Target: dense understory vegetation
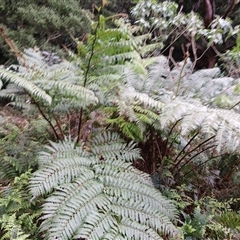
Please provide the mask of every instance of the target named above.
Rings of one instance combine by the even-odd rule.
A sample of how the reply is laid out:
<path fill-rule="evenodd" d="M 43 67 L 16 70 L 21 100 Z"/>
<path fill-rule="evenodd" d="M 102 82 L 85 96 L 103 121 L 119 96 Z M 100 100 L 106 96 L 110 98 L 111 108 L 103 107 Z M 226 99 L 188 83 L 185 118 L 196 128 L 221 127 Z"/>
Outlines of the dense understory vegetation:
<path fill-rule="evenodd" d="M 23 52 L 19 51 L 5 25 L 1 27 L 2 41 L 6 43 L 17 58 L 18 64 L 0 66 L 1 105 L 0 150 L 1 161 L 0 178 L 0 239 L 231 239 L 240 239 L 239 199 L 240 167 L 239 155 L 240 143 L 240 117 L 239 113 L 240 91 L 238 79 L 240 43 L 238 25 L 231 23 L 231 19 L 215 16 L 208 27 L 204 18 L 193 12 L 183 13 L 174 1 L 137 1 L 131 10 L 131 17 L 125 14 L 110 14 L 108 10 L 115 9 L 115 5 L 102 1 L 101 5 L 94 4 L 90 15 L 85 9 L 91 29 L 83 38 L 76 32 L 70 32 L 72 45 L 77 47 L 73 52 L 65 46 L 67 58 L 62 58 L 60 53 L 46 51 L 40 40 L 36 48 L 26 44 Z M 208 62 L 208 69 L 200 69 L 199 49 L 204 52 L 215 51 L 215 60 Z M 58 9 L 64 10 L 67 16 L 75 13 L 74 3 L 71 8 L 49 1 Z M 220 52 L 221 46 L 234 38 L 234 47 Z M 173 53 L 180 47 L 182 51 L 181 62 Z M 62 22 L 64 30 L 70 26 Z M 44 28 L 40 18 L 37 22 Z M 62 38 L 66 33 L 60 29 Z M 39 29 L 37 39 L 42 35 Z M 18 10 L 27 10 L 24 6 Z"/>

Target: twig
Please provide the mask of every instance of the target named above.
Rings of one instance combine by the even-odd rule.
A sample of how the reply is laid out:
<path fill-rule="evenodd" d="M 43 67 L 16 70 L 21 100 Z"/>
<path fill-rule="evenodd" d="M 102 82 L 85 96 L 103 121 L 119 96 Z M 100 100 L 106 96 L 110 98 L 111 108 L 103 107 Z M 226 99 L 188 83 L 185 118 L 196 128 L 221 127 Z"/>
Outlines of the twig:
<path fill-rule="evenodd" d="M 168 134 L 166 141 L 166 146 L 167 146 L 169 142 L 169 139 L 173 131 L 173 130 L 182 119 L 183 118 L 181 118 L 177 120 L 171 128 Z M 169 146 L 168 147 L 168 149 L 171 149 L 176 138 L 175 136 L 174 140 L 173 138 Z M 166 152 L 167 148 L 165 147 L 164 149 L 163 156 L 167 155 L 166 154 Z"/>
<path fill-rule="evenodd" d="M 61 36 L 63 34 L 57 33 L 55 33 L 51 35 L 47 38 L 46 43 L 48 43 L 48 42 L 57 38 Z"/>
<path fill-rule="evenodd" d="M 198 59 L 197 56 L 197 46 L 196 48 L 195 34 L 197 33 L 193 32 L 191 34 L 191 42 L 192 48 L 194 59 L 194 61 L 192 66 L 192 70 L 193 72 L 194 68 L 196 65 Z"/>
<path fill-rule="evenodd" d="M 0 25 L 0 34 L 8 45 L 15 55 L 20 62 L 22 59 L 22 64 L 27 67 L 26 64 L 26 60 L 23 55 L 22 53 L 17 47 L 11 39 L 5 34 L 5 30 L 4 30 L 3 26 Z"/>
<path fill-rule="evenodd" d="M 172 56 L 172 55 L 174 48 L 173 46 L 172 46 L 169 51 L 168 59 L 171 60 L 171 61 L 175 67 L 178 65 L 177 63 Z"/>

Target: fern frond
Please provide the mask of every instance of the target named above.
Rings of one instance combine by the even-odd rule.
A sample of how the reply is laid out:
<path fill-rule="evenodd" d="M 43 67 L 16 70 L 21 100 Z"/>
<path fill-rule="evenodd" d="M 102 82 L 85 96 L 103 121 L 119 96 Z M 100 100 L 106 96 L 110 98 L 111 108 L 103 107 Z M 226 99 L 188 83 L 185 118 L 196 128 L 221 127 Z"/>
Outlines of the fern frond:
<path fill-rule="evenodd" d="M 112 124 L 113 126 L 115 125 L 120 129 L 123 134 L 131 139 L 143 139 L 143 137 L 142 133 L 137 124 L 133 122 L 129 122 L 128 120 L 121 116 L 121 117 L 116 118 L 112 119 L 107 119 L 106 122 Z"/>
<path fill-rule="evenodd" d="M 157 232 L 161 232 L 165 234 L 171 234 L 175 232 L 175 227 L 167 217 L 161 215 L 161 211 L 159 211 L 152 207 L 138 202 L 136 203 L 134 199 L 127 201 L 117 198 L 112 198 L 113 205 L 112 209 L 115 214 L 120 216 L 124 216 L 130 219 L 134 222 L 138 222 L 139 219 L 141 219 L 141 222 L 150 227 L 153 229 L 157 230 Z M 159 216 L 160 216 L 162 217 L 160 219 Z"/>
<path fill-rule="evenodd" d="M 45 151 L 39 152 L 39 156 L 38 161 L 40 167 L 43 166 L 54 163 L 55 160 L 56 162 L 56 159 L 72 157 L 76 157 L 80 154 L 85 157 L 87 157 L 88 153 L 87 152 L 83 152 L 83 148 L 82 147 L 76 148 L 75 147 L 76 142 L 71 140 L 71 138 L 69 137 L 65 137 L 64 140 L 57 143 L 50 141 L 49 140 L 50 145 L 46 146 L 46 150 L 50 151 L 48 152 Z"/>
<path fill-rule="evenodd" d="M 159 191 L 154 188 L 151 182 L 149 175 L 142 173 L 131 166 L 131 163 L 127 162 L 139 156 L 139 151 L 133 151 L 134 147 L 133 143 L 127 144 L 122 141 L 117 134 L 105 133 L 102 135 L 97 135 L 91 143 L 91 151 L 88 150 L 88 157 L 83 157 L 85 152 L 79 151 L 79 156 L 75 156 L 75 149 L 73 149 L 73 144 L 67 140 L 65 143 L 53 144 L 49 150 L 56 154 L 57 149 L 63 149 L 61 158 L 61 151 L 54 164 L 50 163 L 44 166 L 33 174 L 31 181 L 30 188 L 31 192 L 35 197 L 46 193 L 50 195 L 46 200 L 43 206 L 43 213 L 41 229 L 45 234 L 45 239 L 62 239 L 83 238 L 97 240 L 102 238 L 113 239 L 146 239 L 146 235 L 151 239 L 161 239 L 160 235 L 165 235 L 178 236 L 178 231 L 171 222 L 177 218 L 175 207 L 167 200 L 163 198 Z M 64 149 L 74 152 L 72 156 L 65 158 L 66 154 Z M 108 147 L 111 154 L 104 153 Z M 130 223 L 128 227 L 124 225 L 127 221 Z M 102 154 L 103 149 L 104 159 L 98 155 Z M 68 147 L 63 145 L 71 145 Z"/>
<path fill-rule="evenodd" d="M 121 197 L 121 198 L 126 200 L 131 201 L 131 200 L 141 202 L 147 200 L 146 202 L 152 206 L 154 208 L 158 209 L 164 215 L 171 219 L 176 219 L 176 215 L 173 210 L 174 210 L 174 206 L 162 197 L 159 196 L 159 192 L 158 191 L 154 189 L 154 190 L 149 186 L 138 183 L 138 181 L 134 182 L 134 186 L 132 186 L 132 183 L 128 180 L 135 178 L 135 174 L 131 174 L 131 167 L 130 169 L 129 167 L 128 172 L 126 168 L 125 171 L 126 172 L 131 176 L 127 177 L 125 175 L 125 179 L 121 178 L 123 174 L 119 176 L 119 175 L 116 170 L 115 172 L 116 176 L 110 175 L 111 174 L 104 176 L 104 174 L 101 178 L 101 182 L 103 182 L 105 186 L 108 186 L 105 190 L 108 195 L 112 196 Z"/>
<path fill-rule="evenodd" d="M 136 144 L 133 142 L 131 142 L 127 144 L 123 142 L 123 141 L 118 134 L 114 133 L 115 134 L 111 134 L 110 132 L 104 132 L 103 134 L 99 134 L 92 139 L 91 144 L 91 153 L 97 156 L 101 156 L 104 159 L 120 159 L 124 161 L 133 161 L 137 159 L 141 159 L 140 153 L 139 149 L 135 148 Z"/>
<path fill-rule="evenodd" d="M 60 160 L 53 163 L 47 165 L 47 169 L 43 168 L 36 172 L 32 181 L 31 182 L 32 188 L 32 192 L 34 196 L 38 196 L 46 192 L 48 193 L 52 191 L 52 189 L 63 183 L 68 182 L 68 183 L 72 181 L 75 177 L 79 176 L 79 174 L 82 174 L 82 170 L 87 172 L 87 167 L 94 162 L 90 161 L 89 161 L 85 158 L 73 157 L 75 158 L 63 158 Z M 83 166 L 87 166 L 84 169 Z"/>
<path fill-rule="evenodd" d="M 47 239 L 53 239 L 57 237 L 61 239 L 71 239 L 74 234 L 84 221 L 87 215 L 92 211 L 97 212 L 97 209 L 108 210 L 110 202 L 105 196 L 101 194 L 104 187 L 103 185 L 95 180 L 93 174 L 86 174 L 88 178 L 84 177 L 80 179 L 76 179 L 76 182 L 74 183 L 59 187 L 55 193 L 48 199 L 44 205 L 43 210 L 46 215 L 43 218 L 47 220 L 43 222 L 41 228 L 43 232 L 48 229 L 48 233 L 46 236 Z"/>
<path fill-rule="evenodd" d="M 143 122 L 148 123 L 146 124 L 152 125 L 155 121 L 159 121 L 160 119 L 159 115 L 153 111 L 150 110 L 142 107 L 138 105 L 134 105 L 136 106 L 133 106 L 134 111 L 136 112 L 136 116 Z"/>
<path fill-rule="evenodd" d="M 232 110 L 214 109 L 208 108 L 202 105 L 198 102 L 194 102 L 190 103 L 182 101 L 176 99 L 170 103 L 163 107 L 162 112 L 160 115 L 160 119 L 161 127 L 165 128 L 169 126 L 169 124 L 175 123 L 177 120 L 181 119 L 177 126 L 182 136 L 187 136 L 192 131 L 200 131 L 200 135 L 202 139 L 205 139 L 215 135 L 215 139 L 217 147 L 216 148 L 217 151 L 222 153 L 227 152 L 233 152 L 237 151 L 240 143 L 238 139 L 240 135 L 240 116 Z"/>
<path fill-rule="evenodd" d="M 120 63 L 127 59 L 134 59 L 139 58 L 140 60 L 140 58 L 139 54 L 134 51 L 130 52 L 117 54 L 112 55 L 114 56 L 107 56 L 106 61 L 110 64 L 114 64 L 116 62 L 120 62 Z"/>
<path fill-rule="evenodd" d="M 143 104 L 146 107 L 152 108 L 158 111 L 160 111 L 164 105 L 162 102 L 154 100 L 154 99 L 150 97 L 146 94 L 142 93 L 144 94 L 138 93 L 133 93 L 133 95 L 134 99 L 135 99 L 141 103 L 139 104 Z"/>
<path fill-rule="evenodd" d="M 0 68 L 0 79 L 4 81 L 8 81 L 12 83 L 25 90 L 29 95 L 48 103 L 50 105 L 52 101 L 52 98 L 44 91 L 40 88 L 34 84 L 19 76 L 18 76 L 12 72 L 7 70 L 3 68 Z"/>
<path fill-rule="evenodd" d="M 21 228 L 21 226 L 16 222 L 18 221 L 17 218 L 16 213 L 15 213 L 10 216 L 4 215 L 3 214 L 1 221 L 0 221 L 2 229 L 3 229 L 6 231 L 1 238 L 2 240 L 7 239 L 5 240 L 12 239 L 21 240 L 25 240 L 29 239 L 29 234 L 24 234 L 24 232 Z"/>
<path fill-rule="evenodd" d="M 58 93 L 62 95 L 60 96 L 66 97 L 70 97 L 78 99 L 78 101 L 84 101 L 85 105 L 87 106 L 91 104 L 95 104 L 98 103 L 98 99 L 92 91 L 85 88 L 81 86 L 73 84 L 69 84 L 68 82 L 62 81 L 49 81 L 38 82 L 42 89 L 54 89 L 54 88 L 58 89 Z"/>

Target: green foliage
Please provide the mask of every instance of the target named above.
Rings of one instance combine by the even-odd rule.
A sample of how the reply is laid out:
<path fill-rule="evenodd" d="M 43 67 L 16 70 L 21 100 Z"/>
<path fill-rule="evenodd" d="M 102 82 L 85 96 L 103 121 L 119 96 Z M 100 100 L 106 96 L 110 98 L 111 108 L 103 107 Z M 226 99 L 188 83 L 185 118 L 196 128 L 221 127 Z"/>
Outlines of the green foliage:
<path fill-rule="evenodd" d="M 22 174 L 18 177 L 15 177 L 11 185 L 5 186 L 0 193 L 1 198 L 0 199 L 0 211 L 1 213 L 0 224 L 3 234 L 0 239 L 29 239 L 30 236 L 38 236 L 37 218 L 40 217 L 40 209 L 33 205 L 30 201 L 30 196 L 27 188 L 29 179 L 31 175 L 30 171 L 26 172 Z"/>
<path fill-rule="evenodd" d="M 24 126 L 18 126 L 12 123 L 6 123 L 7 119 L 2 125 L 0 129 L 1 139 L 0 138 L 1 160 L 0 179 L 6 181 L 11 181 L 14 177 L 19 175 L 30 169 L 35 168 L 37 164 L 36 157 L 37 153 L 41 148 L 41 144 L 45 143 L 49 136 L 47 131 L 48 127 L 45 122 L 41 119 L 33 119 L 30 123 L 26 121 Z"/>
<path fill-rule="evenodd" d="M 237 239 L 240 233 L 239 228 L 239 214 L 233 210 L 232 206 L 240 200 L 238 199 L 232 199 L 225 201 L 220 201 L 213 197 L 204 197 L 200 199 L 195 200 L 191 199 L 188 195 L 188 191 L 192 191 L 185 185 L 181 185 L 177 190 L 171 189 L 166 189 L 162 192 L 167 195 L 169 199 L 172 199 L 177 206 L 181 213 L 182 219 L 182 224 L 181 228 L 184 234 L 184 239 L 192 240 L 199 239 Z"/>
<path fill-rule="evenodd" d="M 41 226 L 41 231 L 45 232 L 45 238 L 48 239 L 58 238 L 63 239 L 80 238 L 89 239 L 116 239 L 161 239 L 162 234 L 177 237 L 179 233 L 177 229 L 171 222 L 171 220 L 176 220 L 176 213 L 172 204 L 161 196 L 161 195 L 152 185 L 150 176 L 139 171 L 132 167 L 130 161 L 141 158 L 138 149 L 135 149 L 133 143 L 127 144 L 114 133 L 106 132 L 108 133 L 100 133 L 85 146 L 74 148 L 75 144 L 69 139 L 59 143 L 51 143 L 50 152 L 42 152 L 39 162 L 40 166 L 39 170 L 34 173 L 30 184 L 30 188 L 34 198 L 46 194 L 48 195 L 43 206 L 43 222 Z"/>
<path fill-rule="evenodd" d="M 153 31 L 153 34 L 155 34 L 155 41 L 159 39 L 164 42 L 168 37 L 169 32 L 174 39 L 173 42 L 177 40 L 181 36 L 186 33 L 190 38 L 192 35 L 195 42 L 203 36 L 204 36 L 208 42 L 208 47 L 212 43 L 221 44 L 223 43 L 223 39 L 227 39 L 228 37 L 237 33 L 239 28 L 233 28 L 229 19 L 224 19 L 217 16 L 211 23 L 211 27 L 207 28 L 204 25 L 203 19 L 196 13 L 192 12 L 184 14 L 178 11 L 178 5 L 171 1 L 163 1 L 159 3 L 155 1 L 147 1 L 143 0 L 138 3 L 132 10 L 132 14 L 136 19 L 136 23 L 141 26 L 144 32 Z"/>
<path fill-rule="evenodd" d="M 236 41 L 236 45 L 230 50 L 226 51 L 221 57 L 222 62 L 223 60 L 223 65 L 231 76 L 236 77 L 238 78 L 240 73 L 239 71 L 240 67 L 239 57 L 240 51 L 240 34 L 238 33 Z"/>
<path fill-rule="evenodd" d="M 38 239 L 38 226 L 37 220 L 40 216 L 40 211 L 39 202 L 32 204 L 30 200 L 31 196 L 28 190 L 28 185 L 32 170 L 36 168 L 37 163 L 36 158 L 37 153 L 41 149 L 41 145 L 49 138 L 49 134 L 46 132 L 47 128 L 46 124 L 40 119 L 36 120 L 32 119 L 31 123 L 25 121 L 24 123 L 22 118 L 14 117 L 10 121 L 19 121 L 21 125 L 18 126 L 9 122 L 9 119 L 5 119 L 0 129 L 1 138 L 0 141 L 0 148 L 1 150 L 0 155 L 1 159 L 0 180 L 0 226 L 1 230 L 0 239 L 31 239 L 33 238 Z"/>
<path fill-rule="evenodd" d="M 171 69 L 168 59 L 164 56 L 148 57 L 146 50 L 150 52 L 158 45 L 146 44 L 150 34 L 136 35 L 138 27 L 133 28 L 125 19 L 114 20 L 116 28 L 106 29 L 104 23 L 109 20 L 100 15 L 98 23 L 93 24 L 93 34 L 88 35 L 87 42 L 77 42 L 79 51 L 78 57 L 74 56 L 75 60 L 71 63 L 64 61 L 49 66 L 42 52 L 35 49 L 27 50 L 20 61 L 21 65 L 16 75 L 20 76 L 46 92 L 52 98 L 52 104 L 48 105 L 37 96 L 32 95 L 30 99 L 50 125 L 57 139 L 62 139 L 65 134 L 70 132 L 74 137 L 85 139 L 99 123 L 103 127 L 110 127 L 115 130 L 119 130 L 126 136 L 137 141 L 147 141 L 152 138 L 149 129 L 154 129 L 157 133 L 162 135 L 163 140 L 169 136 L 178 135 L 181 142 L 170 141 L 169 143 L 173 148 L 180 147 L 176 158 L 170 155 L 167 162 L 173 162 L 170 168 L 177 171 L 188 168 L 194 159 L 197 166 L 211 158 L 213 153 L 221 153 L 238 152 L 239 142 L 239 114 L 233 110 L 219 108 L 228 106 L 238 83 L 234 78 L 221 77 L 219 68 L 208 69 L 192 72 L 194 64 L 187 58 Z M 162 152 L 158 145 L 152 152 L 158 152 L 157 156 L 158 162 L 151 171 L 157 171 L 157 166 L 163 166 L 163 161 L 161 156 L 166 149 Z M 66 121 L 71 122 L 76 115 L 78 115 L 78 130 L 73 132 Z M 22 81 L 22 87 L 27 90 L 26 83 Z M 156 156 L 151 156 L 150 161 L 156 161 Z M 90 132 L 86 134 L 85 127 L 89 127 Z M 192 154 L 187 160 L 188 153 Z M 226 105 L 224 100 L 229 99 Z M 66 128 L 62 125 L 64 121 Z"/>
<path fill-rule="evenodd" d="M 74 48 L 74 42 L 71 36 L 80 37 L 90 31 L 90 13 L 82 8 L 82 6 L 78 1 L 74 0 L 66 1 L 62 0 L 58 1 L 54 0 L 42 1 L 29 0 L 16 2 L 1 0 L 0 3 L 0 22 L 5 27 L 10 38 L 14 40 L 20 48 L 26 48 L 38 46 L 45 50 L 54 50 L 62 48 L 63 45 L 68 48 Z M 9 56 L 8 47 L 4 44 L 4 40 L 0 37 L 0 46 L 5 56 Z"/>

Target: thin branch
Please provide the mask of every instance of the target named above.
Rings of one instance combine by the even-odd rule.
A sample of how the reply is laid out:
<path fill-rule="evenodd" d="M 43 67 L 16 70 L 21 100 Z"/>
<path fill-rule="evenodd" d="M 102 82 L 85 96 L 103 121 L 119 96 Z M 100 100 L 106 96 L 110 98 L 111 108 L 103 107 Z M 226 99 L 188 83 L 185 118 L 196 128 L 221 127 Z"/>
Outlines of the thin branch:
<path fill-rule="evenodd" d="M 214 0 L 204 0 L 203 3 L 204 1 L 205 14 L 204 19 L 205 27 L 208 28 L 209 28 L 212 21 L 213 21 L 215 12 L 214 5 Z"/>
<path fill-rule="evenodd" d="M 161 164 L 162 164 L 163 156 L 165 155 L 162 156 L 161 152 L 157 139 L 155 135 L 154 136 L 155 144 L 156 144 L 159 157 L 160 157 Z"/>
<path fill-rule="evenodd" d="M 62 37 L 62 34 L 57 32 L 58 33 L 55 33 L 49 36 L 48 37 L 45 43 L 48 43 L 50 41 L 60 37 L 61 35 Z"/>
<path fill-rule="evenodd" d="M 172 47 L 173 44 L 183 35 L 185 35 L 183 34 L 187 31 L 186 30 L 185 28 L 183 31 L 179 33 L 173 41 L 169 44 L 168 45 L 165 49 L 163 49 L 165 50 L 160 53 L 162 54 L 166 51 L 171 47 Z M 176 31 L 177 27 L 173 29 L 173 31 L 169 33 L 168 34 L 170 37 L 171 33 L 175 31 Z"/>
<path fill-rule="evenodd" d="M 232 0 L 231 3 L 224 14 L 223 14 L 222 18 L 225 19 L 226 19 L 231 12 L 239 2 L 240 1 Z"/>
<path fill-rule="evenodd" d="M 174 48 L 175 47 L 171 47 L 169 51 L 168 59 L 171 60 L 171 61 L 175 67 L 178 65 L 177 63 L 172 56 Z"/>
<path fill-rule="evenodd" d="M 240 104 L 240 101 L 239 101 L 231 107 L 228 109 L 231 110 L 239 104 Z"/>
<path fill-rule="evenodd" d="M 82 122 L 83 112 L 83 108 L 81 107 L 79 115 L 78 132 L 77 130 L 77 139 L 76 143 L 78 143 L 80 139 L 81 130 Z"/>
<path fill-rule="evenodd" d="M 191 42 L 192 48 L 194 59 L 194 61 L 192 67 L 192 71 L 193 71 L 196 65 L 198 59 L 197 56 L 197 49 L 196 45 L 195 36 L 196 33 L 192 32 L 191 35 Z"/>

